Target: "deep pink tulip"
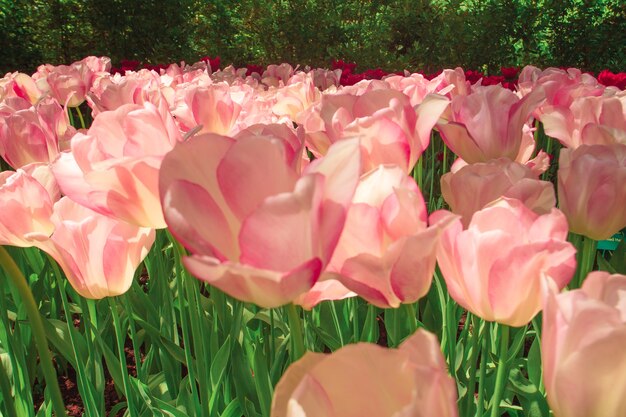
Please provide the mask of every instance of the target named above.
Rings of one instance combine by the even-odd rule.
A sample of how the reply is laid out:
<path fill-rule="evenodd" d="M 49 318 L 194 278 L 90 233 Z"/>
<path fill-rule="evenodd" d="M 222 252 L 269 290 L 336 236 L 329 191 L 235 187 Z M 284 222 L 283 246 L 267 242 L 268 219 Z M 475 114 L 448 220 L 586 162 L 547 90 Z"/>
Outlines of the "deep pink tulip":
<path fill-rule="evenodd" d="M 448 375 L 445 362 L 435 335 L 421 329 L 406 339 L 398 349 L 389 349 L 374 344 L 362 343 L 348 345 L 331 354 L 307 352 L 302 358 L 290 366 L 276 386 L 270 417 L 362 417 L 366 416 L 387 417 L 454 417 L 458 415 L 456 400 L 456 387 L 453 379 Z"/>
<path fill-rule="evenodd" d="M 415 181 L 398 166 L 381 166 L 361 178 L 348 213 L 346 223 L 327 271 L 333 274 L 348 289 L 356 293 L 371 303 L 380 307 L 397 307 L 402 303 L 413 303 L 427 293 L 431 283 L 436 261 L 436 254 L 441 227 L 435 226 L 427 227 L 427 215 L 425 203 Z"/>
<path fill-rule="evenodd" d="M 174 147 L 182 138 L 173 118 L 162 102 L 158 109 L 149 102 L 142 105 L 124 105 L 113 111 L 101 113 L 95 120 L 87 133 L 78 133 L 71 140 L 71 153 L 62 153 L 53 165 L 53 171 L 64 194 L 80 204 L 102 214 L 117 218 L 142 227 L 162 228 L 166 226 L 160 205 L 158 183 L 159 168 L 164 155 Z"/>
<path fill-rule="evenodd" d="M 575 249 L 566 239 L 568 230 L 566 217 L 555 208 L 548 214 L 540 216 L 528 208 L 520 201 L 511 199 L 501 199 L 474 214 L 467 228 L 464 228 L 459 217 L 443 231 L 437 259 L 451 297 L 462 306 L 483 319 L 513 326 L 526 325 L 541 310 L 541 279 L 545 276 L 552 278 L 561 289 L 571 280 L 576 268 Z M 436 222 L 455 215 L 441 209 L 431 215 L 431 220 Z"/>
<path fill-rule="evenodd" d="M 87 298 L 98 299 L 109 296 L 115 296 L 125 293 L 132 283 L 135 271 L 150 250 L 155 238 L 155 230 L 148 228 L 143 228 L 101 215 L 72 201 L 65 196 L 55 204 L 52 219 L 55 229 L 49 241 L 40 246 L 52 256 L 60 265 L 73 288 L 81 295 Z"/>
<path fill-rule="evenodd" d="M 548 213 L 556 204 L 556 197 L 552 183 L 539 180 L 529 167 L 505 158 L 489 161 L 489 162 L 466 165 L 455 171 L 444 174 L 441 178 L 441 192 L 451 211 L 462 216 L 462 222 L 464 226 L 468 225 L 474 213 L 501 197 L 506 197 L 520 200 L 528 207 L 539 214 Z"/>
<path fill-rule="evenodd" d="M 484 87 L 475 87 L 472 93 L 466 96 L 458 95 L 452 99 L 450 113 L 445 121 L 437 124 L 443 140 L 454 153 L 468 163 L 485 162 L 489 160 L 504 157 L 524 163 L 531 158 L 527 151 L 529 142 L 533 147 L 532 133 L 526 125 L 532 113 L 544 98 L 542 90 L 538 88 L 528 95 L 520 99 L 515 93 L 498 85 Z"/>
<path fill-rule="evenodd" d="M 165 158 L 161 167 L 160 186 L 164 215 L 170 230 L 193 255 L 184 259 L 184 264 L 194 275 L 239 299 L 265 307 L 275 307 L 287 303 L 311 288 L 330 259 L 344 224 L 346 212 L 358 181 L 360 153 L 357 140 L 344 141 L 332 147 L 326 156 L 310 164 L 300 177 L 301 145 L 294 149 L 293 144 L 278 137 L 243 133 L 235 139 L 216 135 L 199 135 L 177 145 Z"/>
<path fill-rule="evenodd" d="M 558 193 L 559 207 L 567 217 L 571 231 L 598 240 L 607 239 L 626 226 L 626 144 L 615 144 L 611 145 L 582 145 L 575 149 L 561 149 L 559 159 L 558 184 Z"/>
<path fill-rule="evenodd" d="M 541 343 L 543 375 L 548 401 L 555 417 L 601 417 L 626 415 L 626 397 L 624 391 L 626 384 L 626 303 L 626 275 L 597 272 L 590 273 L 583 283 L 582 288 L 559 294 L 556 288 L 549 288 L 543 310 L 543 322 Z"/>

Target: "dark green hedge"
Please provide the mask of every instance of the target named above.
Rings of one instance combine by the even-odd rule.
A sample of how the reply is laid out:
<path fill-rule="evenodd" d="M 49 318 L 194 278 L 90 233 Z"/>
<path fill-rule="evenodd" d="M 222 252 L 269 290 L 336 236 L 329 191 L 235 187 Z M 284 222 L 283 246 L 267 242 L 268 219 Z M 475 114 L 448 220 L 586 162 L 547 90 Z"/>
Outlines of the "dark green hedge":
<path fill-rule="evenodd" d="M 108 55 L 116 62 L 127 59 L 151 63 L 184 61 L 195 62 L 201 55 L 221 56 L 223 64 L 268 63 L 286 62 L 328 67 L 331 57 L 359 63 L 359 69 L 380 67 L 387 70 L 407 68 L 431 71 L 445 67 L 461 66 L 493 72 L 504 66 L 536 65 L 541 66 L 574 66 L 593 71 L 604 69 L 623 72 L 626 68 L 626 4 L 623 0 L 371 0 L 285 0 L 279 1 L 233 0 L 0 0 L 0 73 L 15 70 L 31 72 L 41 63 L 68 63 L 88 55 Z"/>

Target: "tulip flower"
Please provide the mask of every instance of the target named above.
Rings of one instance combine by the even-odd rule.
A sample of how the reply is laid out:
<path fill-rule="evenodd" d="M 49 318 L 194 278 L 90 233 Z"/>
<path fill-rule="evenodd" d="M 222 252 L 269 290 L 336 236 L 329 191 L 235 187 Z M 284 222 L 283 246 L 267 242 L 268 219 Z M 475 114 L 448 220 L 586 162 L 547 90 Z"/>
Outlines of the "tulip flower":
<path fill-rule="evenodd" d="M 451 297 L 467 310 L 488 321 L 494 321 L 516 327 L 527 324 L 541 310 L 541 279 L 545 276 L 550 276 L 561 289 L 572 279 L 576 267 L 575 250 L 572 244 L 566 241 L 568 231 L 566 217 L 554 207 L 548 214 L 538 215 L 518 200 L 503 198 L 474 213 L 466 229 L 458 217 L 442 233 L 437 259 Z M 431 215 L 430 222 L 438 222 L 455 215 L 441 209 Z"/>
<path fill-rule="evenodd" d="M 10 171 L 0 172 L 0 245 L 8 245 L 26 247 L 36 246 L 39 242 L 46 241 L 55 229 L 51 219 L 54 201 L 47 189 L 35 178 L 22 169 L 18 169 L 16 172 Z"/>
<path fill-rule="evenodd" d="M 55 229 L 49 241 L 39 246 L 50 254 L 60 265 L 73 288 L 81 295 L 87 298 L 98 299 L 109 296 L 115 296 L 125 293 L 132 283 L 135 271 L 150 250 L 155 238 L 155 230 L 148 228 L 141 228 L 97 213 L 72 201 L 65 196 L 55 204 L 52 219 Z"/>
<path fill-rule="evenodd" d="M 506 197 L 520 200 L 529 208 L 539 214 L 546 214 L 557 204 L 553 185 L 549 182 L 539 180 L 529 167 L 505 158 L 489 161 L 489 162 L 466 165 L 455 171 L 444 174 L 441 178 L 441 191 L 445 201 L 450 207 L 451 211 L 462 216 L 462 222 L 464 226 L 468 225 L 474 213 L 501 197 Z"/>
<path fill-rule="evenodd" d="M 510 90 L 496 86 L 478 87 L 469 95 L 458 95 L 452 98 L 451 111 L 446 120 L 437 124 L 443 140 L 454 153 L 468 163 L 485 162 L 489 160 L 504 157 L 524 163 L 530 158 L 527 149 L 529 144 L 533 147 L 532 132 L 524 127 L 532 113 L 544 98 L 543 91 L 539 88 L 521 99 Z"/>
<path fill-rule="evenodd" d="M 71 153 L 62 153 L 52 166 L 53 172 L 57 179 L 63 193 L 80 204 L 102 214 L 117 218 L 142 227 L 162 228 L 166 226 L 160 206 L 158 186 L 158 174 L 160 165 L 164 155 L 173 148 L 174 144 L 182 140 L 180 133 L 171 115 L 165 107 L 165 103 L 161 102 L 158 108 L 149 102 L 142 105 L 124 105 L 113 111 L 101 113 L 94 121 L 87 133 L 78 133 L 71 140 Z"/>
<path fill-rule="evenodd" d="M 301 144 L 294 148 L 293 143 L 280 137 L 258 135 L 253 132 L 242 132 L 236 139 L 212 134 L 195 136 L 177 146 L 164 158 L 160 174 L 160 192 L 164 216 L 170 230 L 193 255 L 182 260 L 192 274 L 236 298 L 265 307 L 276 307 L 287 303 L 311 288 L 330 259 L 344 224 L 346 212 L 358 181 L 360 166 L 359 143 L 355 140 L 342 141 L 331 148 L 326 156 L 308 165 L 300 176 Z"/>
<path fill-rule="evenodd" d="M 227 84 L 214 84 L 206 86 L 200 86 L 192 84 L 176 90 L 175 109 L 171 112 L 175 116 L 181 130 L 187 132 L 197 126 L 201 126 L 199 133 L 214 133 L 222 135 L 236 133 L 235 124 L 242 107 L 231 99 L 231 90 Z"/>
<path fill-rule="evenodd" d="M 571 231 L 597 240 L 607 239 L 626 226 L 626 144 L 614 144 L 610 145 L 582 145 L 575 149 L 561 149 L 559 159 L 558 184 L 558 193 L 559 207 L 567 217 Z"/>
<path fill-rule="evenodd" d="M 447 374 L 446 365 L 435 335 L 421 329 L 406 339 L 398 349 L 389 349 L 374 344 L 362 343 L 348 345 L 331 354 L 307 352 L 303 357 L 288 368 L 275 388 L 270 417 L 361 417 L 365 416 L 388 417 L 431 417 L 456 417 L 458 413 L 456 403 L 456 388 L 454 380 Z"/>
<path fill-rule="evenodd" d="M 11 111 L 5 105 L 4 109 L 6 116 L 0 119 L 0 155 L 11 166 L 16 169 L 28 164 L 36 162 L 51 162 L 58 156 L 61 147 L 65 147 L 76 131 L 69 123 L 67 114 L 61 106 L 52 98 L 42 99 L 36 106 Z"/>
<path fill-rule="evenodd" d="M 445 97 L 434 94 L 428 95 L 415 110 L 408 97 L 401 92 L 387 89 L 376 89 L 359 95 L 341 94 L 324 94 L 319 104 L 311 107 L 306 111 L 300 113 L 298 123 L 303 125 L 306 133 L 307 146 L 317 155 L 324 155 L 330 144 L 346 138 L 360 137 L 363 154 L 363 174 L 383 164 L 395 164 L 400 166 L 406 173 L 410 172 L 420 156 L 429 144 L 432 128 L 447 107 L 449 102 Z"/>
<path fill-rule="evenodd" d="M 599 144 L 626 143 L 626 97 L 595 97 L 583 96 L 575 99 L 569 105 L 549 106 L 544 107 L 540 119 L 544 126 L 545 133 L 549 136 L 556 138 L 565 146 L 569 148 L 576 148 L 582 144 Z"/>
<path fill-rule="evenodd" d="M 592 417 L 625 416 L 626 398 L 624 391 L 626 384 L 626 301 L 626 275 L 595 271 L 589 274 L 583 284 L 582 288 L 559 294 L 555 288 L 548 288 L 544 307 L 541 345 L 544 381 L 549 404 L 555 417 Z"/>
<path fill-rule="evenodd" d="M 381 166 L 363 176 L 358 185 L 347 216 L 346 223 L 327 271 L 346 287 L 378 307 L 397 307 L 402 303 L 413 303 L 427 293 L 431 283 L 436 261 L 436 254 L 441 227 L 427 227 L 427 213 L 423 198 L 414 180 L 398 166 Z"/>

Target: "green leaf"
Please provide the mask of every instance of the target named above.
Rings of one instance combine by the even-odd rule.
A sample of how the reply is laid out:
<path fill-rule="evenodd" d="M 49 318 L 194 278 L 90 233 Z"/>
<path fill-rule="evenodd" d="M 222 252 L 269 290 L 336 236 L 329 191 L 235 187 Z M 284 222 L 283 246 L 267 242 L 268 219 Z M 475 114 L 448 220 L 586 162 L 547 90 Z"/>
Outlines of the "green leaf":
<path fill-rule="evenodd" d="M 543 395 L 540 393 L 535 385 L 524 377 L 519 369 L 511 369 L 509 376 L 510 387 L 520 401 L 526 417 L 549 417 L 549 408 Z"/>

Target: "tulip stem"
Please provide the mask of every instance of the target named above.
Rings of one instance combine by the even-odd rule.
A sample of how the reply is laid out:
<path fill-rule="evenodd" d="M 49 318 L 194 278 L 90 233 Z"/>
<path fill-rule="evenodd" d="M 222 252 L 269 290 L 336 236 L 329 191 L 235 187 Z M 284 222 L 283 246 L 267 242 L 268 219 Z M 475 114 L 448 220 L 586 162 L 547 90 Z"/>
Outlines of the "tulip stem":
<path fill-rule="evenodd" d="M 9 254 L 4 247 L 0 246 L 0 263 L 18 292 L 25 308 L 31 324 L 31 329 L 36 343 L 45 380 L 52 404 L 53 409 L 57 417 L 66 416 L 65 406 L 58 383 L 56 372 L 52 363 L 52 358 L 48 346 L 42 319 L 31 291 L 24 276 L 21 272 L 13 259 Z"/>
<path fill-rule="evenodd" d="M 286 306 L 288 318 L 289 326 L 291 334 L 293 352 L 292 350 L 293 357 L 292 358 L 292 363 L 299 359 L 303 356 L 305 351 L 302 327 L 302 323 L 300 317 L 296 308 L 295 304 L 291 303 Z"/>
<path fill-rule="evenodd" d="M 476 376 L 476 365 L 478 357 L 479 348 L 479 344 L 484 336 L 484 327 L 486 327 L 482 321 L 476 316 L 468 312 L 468 316 L 471 315 L 471 319 L 473 332 L 472 337 L 472 351 L 469 368 L 469 379 L 467 387 L 467 391 L 463 415 L 469 415 L 474 400 Z"/>
<path fill-rule="evenodd" d="M 134 405 L 133 397 L 130 390 L 130 381 L 128 373 L 126 357 L 124 349 L 125 336 L 122 332 L 120 320 L 116 304 L 113 298 L 109 297 L 109 304 L 114 326 L 117 341 L 117 345 L 120 363 L 120 368 L 122 379 L 124 395 L 126 396 L 128 410 L 131 417 L 137 417 L 137 411 Z"/>
<path fill-rule="evenodd" d="M 484 409 L 484 391 L 485 389 L 484 385 L 486 377 L 486 370 L 487 356 L 489 355 L 487 343 L 489 338 L 489 326 L 485 322 L 484 327 L 484 333 L 482 337 L 481 344 L 481 358 L 479 374 L 479 379 L 478 396 L 477 407 L 475 417 L 482 417 Z"/>
<path fill-rule="evenodd" d="M 81 111 L 79 107 L 77 105 L 76 109 L 81 125 L 81 126 L 84 130 L 86 127 L 85 123 L 84 118 Z"/>
<path fill-rule="evenodd" d="M 580 288 L 585 278 L 592 269 L 595 259 L 597 243 L 595 240 L 585 236 L 582 236 L 582 249 L 581 262 L 579 270 L 578 280 L 576 288 Z"/>
<path fill-rule="evenodd" d="M 500 404 L 506 383 L 506 380 L 508 376 L 508 365 L 507 360 L 509 337 L 509 325 L 499 324 L 501 329 L 500 338 L 500 346 L 499 359 L 496 377 L 495 391 L 494 392 L 491 403 L 491 417 L 498 417 L 500 413 Z"/>

